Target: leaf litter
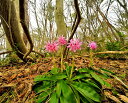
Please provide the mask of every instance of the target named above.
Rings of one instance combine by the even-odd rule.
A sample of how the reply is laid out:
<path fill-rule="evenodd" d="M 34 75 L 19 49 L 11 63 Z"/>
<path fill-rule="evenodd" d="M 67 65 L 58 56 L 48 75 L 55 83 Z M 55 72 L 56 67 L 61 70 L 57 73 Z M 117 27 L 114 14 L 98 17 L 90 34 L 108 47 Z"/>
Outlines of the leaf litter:
<path fill-rule="evenodd" d="M 9 103 L 7 102 L 14 103 L 33 103 L 35 95 L 33 91 L 32 92 L 32 87 L 34 83 L 33 80 L 37 75 L 41 75 L 45 73 L 46 73 L 53 68 L 52 58 L 48 57 L 47 58 L 43 58 L 39 60 L 35 63 L 29 63 L 23 64 L 25 63 L 20 63 L 16 65 L 12 66 L 13 65 L 0 67 L 0 103 Z M 103 68 L 109 70 L 113 72 L 127 85 L 128 85 L 128 60 L 115 60 L 107 59 L 95 58 L 94 63 L 96 69 Z M 121 83 L 116 80 L 113 78 L 107 80 L 112 86 L 112 88 L 106 88 L 105 86 L 103 90 L 105 97 L 102 103 L 128 103 L 128 88 L 124 88 Z M 89 66 L 89 58 L 85 57 L 76 57 L 74 61 L 75 61 L 75 63 L 76 69 L 80 68 L 84 68 Z M 59 58 L 57 59 L 56 60 L 56 66 L 60 67 L 60 58 Z M 67 62 L 68 62 L 70 66 L 72 62 L 72 58 L 70 58 L 64 61 Z"/>

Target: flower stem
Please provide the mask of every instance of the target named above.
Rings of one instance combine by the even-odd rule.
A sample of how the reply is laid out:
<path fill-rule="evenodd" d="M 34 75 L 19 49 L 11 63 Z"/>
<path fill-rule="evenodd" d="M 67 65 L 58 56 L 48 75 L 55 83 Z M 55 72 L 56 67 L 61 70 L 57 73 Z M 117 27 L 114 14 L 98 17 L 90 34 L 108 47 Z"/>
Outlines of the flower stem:
<path fill-rule="evenodd" d="M 72 76 L 75 64 L 74 57 L 72 57 L 72 66 L 70 74 L 70 78 L 71 80 Z"/>
<path fill-rule="evenodd" d="M 61 47 L 61 72 L 63 72 L 63 47 Z"/>
<path fill-rule="evenodd" d="M 53 63 L 53 68 L 57 67 L 56 66 L 55 59 L 55 55 L 53 53 L 52 57 L 53 61 L 52 59 Z"/>
<path fill-rule="evenodd" d="M 90 53 L 90 65 L 88 66 L 93 67 L 94 63 L 93 60 L 93 53 L 91 48 Z"/>

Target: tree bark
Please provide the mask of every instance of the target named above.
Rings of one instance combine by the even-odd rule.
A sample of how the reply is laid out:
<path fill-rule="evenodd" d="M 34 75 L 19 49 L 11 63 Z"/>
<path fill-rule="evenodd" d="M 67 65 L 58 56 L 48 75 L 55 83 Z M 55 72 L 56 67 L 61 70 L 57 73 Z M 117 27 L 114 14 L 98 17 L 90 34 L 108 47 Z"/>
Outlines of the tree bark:
<path fill-rule="evenodd" d="M 66 25 L 64 21 L 63 10 L 63 0 L 56 0 L 56 6 L 55 15 L 55 19 L 57 27 L 57 34 L 60 35 L 66 36 Z"/>
<path fill-rule="evenodd" d="M 16 13 L 15 1 L 7 0 L 0 0 L 0 15 L 3 27 L 6 34 L 7 40 L 8 38 L 9 43 L 11 46 L 14 51 L 15 49 L 15 51 L 19 58 L 23 60 L 24 61 L 25 61 L 27 60 L 23 58 L 24 55 L 27 51 L 27 49 L 24 42 L 22 37 L 21 36 L 22 32 L 21 32 L 22 30 L 20 26 L 20 23 L 17 12 Z"/>
<path fill-rule="evenodd" d="M 25 0 L 25 6 L 24 4 L 25 8 L 25 19 L 28 29 L 29 27 L 29 21 L 28 8 L 28 0 Z M 26 46 L 27 46 L 28 42 L 27 38 L 24 32 L 23 37 L 23 39 Z"/>

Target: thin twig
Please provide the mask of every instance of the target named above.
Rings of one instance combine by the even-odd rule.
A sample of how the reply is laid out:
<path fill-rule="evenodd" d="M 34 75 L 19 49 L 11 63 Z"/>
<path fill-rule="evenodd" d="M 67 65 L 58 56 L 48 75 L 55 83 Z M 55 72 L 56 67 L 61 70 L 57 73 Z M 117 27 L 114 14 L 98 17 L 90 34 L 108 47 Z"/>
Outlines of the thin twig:
<path fill-rule="evenodd" d="M 5 35 L 4 34 L 0 36 L 0 38 L 1 38 Z"/>
<path fill-rule="evenodd" d="M 73 37 L 80 22 L 81 18 L 81 16 L 78 4 L 78 0 L 74 0 L 74 3 L 76 11 L 77 21 L 75 17 L 75 19 L 72 30 L 71 34 L 68 40 L 68 44 Z M 66 45 L 63 55 L 64 57 L 67 56 L 68 52 L 67 46 Z"/>
<path fill-rule="evenodd" d="M 32 83 L 28 83 L 28 90 L 23 99 L 23 102 L 25 103 L 28 98 L 29 94 L 30 95 L 32 91 Z"/>
<path fill-rule="evenodd" d="M 128 85 L 127 85 L 120 79 L 116 76 L 113 76 L 114 78 L 115 79 L 119 82 L 127 89 L 128 89 Z"/>
<path fill-rule="evenodd" d="M 14 51 L 8 51 L 0 53 L 0 55 L 1 55 L 13 52 Z"/>

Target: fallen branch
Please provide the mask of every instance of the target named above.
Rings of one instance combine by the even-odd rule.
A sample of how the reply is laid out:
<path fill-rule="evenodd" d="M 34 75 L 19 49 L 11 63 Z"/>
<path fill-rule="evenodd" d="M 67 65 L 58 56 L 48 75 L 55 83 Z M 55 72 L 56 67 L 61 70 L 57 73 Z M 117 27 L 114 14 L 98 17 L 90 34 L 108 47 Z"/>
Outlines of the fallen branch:
<path fill-rule="evenodd" d="M 8 51 L 0 53 L 0 55 L 1 55 L 13 52 L 14 51 Z"/>
<path fill-rule="evenodd" d="M 117 103 L 122 103 L 119 99 L 108 92 L 104 92 L 104 95 L 108 98 L 116 102 Z"/>
<path fill-rule="evenodd" d="M 113 76 L 115 80 L 116 80 L 122 84 L 120 85 L 122 85 L 127 89 L 128 89 L 128 85 L 125 84 L 121 79 L 116 76 Z"/>
<path fill-rule="evenodd" d="M 128 99 L 128 97 L 127 97 L 123 95 L 117 94 L 118 95 L 120 99 L 126 103 L 127 103 Z"/>
<path fill-rule="evenodd" d="M 45 55 L 39 52 L 33 50 L 32 52 L 33 52 L 41 56 L 41 57 L 45 57 Z M 0 55 L 7 54 L 12 52 L 14 51 L 8 51 L 0 53 Z"/>
<path fill-rule="evenodd" d="M 107 54 L 128 54 L 128 51 L 106 51 L 102 52 L 94 53 L 92 54 L 94 55 Z M 84 55 L 84 57 L 89 57 L 89 55 Z"/>
<path fill-rule="evenodd" d="M 102 52 L 95 53 L 92 55 L 96 55 L 105 54 L 128 54 L 128 51 L 106 51 Z M 43 57 L 45 56 L 41 53 L 33 50 L 32 52 L 36 53 L 42 57 Z M 10 53 L 14 51 L 7 51 L 5 52 L 0 53 L 0 55 Z M 89 57 L 89 55 L 85 55 L 84 57 Z"/>
<path fill-rule="evenodd" d="M 128 54 L 128 51 L 104 51 L 106 52 L 102 52 L 94 53 L 94 55 L 103 54 Z"/>

